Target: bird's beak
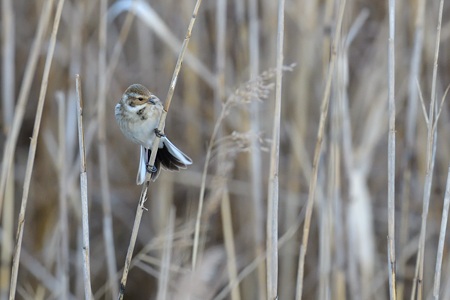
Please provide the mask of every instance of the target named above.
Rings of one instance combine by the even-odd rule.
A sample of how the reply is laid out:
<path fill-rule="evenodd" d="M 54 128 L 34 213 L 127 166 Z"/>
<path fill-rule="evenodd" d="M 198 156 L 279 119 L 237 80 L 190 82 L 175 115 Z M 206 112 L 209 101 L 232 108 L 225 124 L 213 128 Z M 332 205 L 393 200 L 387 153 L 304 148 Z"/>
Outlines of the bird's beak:
<path fill-rule="evenodd" d="M 149 98 L 148 102 L 154 105 L 157 103 L 153 100 L 152 96 L 151 98 Z"/>

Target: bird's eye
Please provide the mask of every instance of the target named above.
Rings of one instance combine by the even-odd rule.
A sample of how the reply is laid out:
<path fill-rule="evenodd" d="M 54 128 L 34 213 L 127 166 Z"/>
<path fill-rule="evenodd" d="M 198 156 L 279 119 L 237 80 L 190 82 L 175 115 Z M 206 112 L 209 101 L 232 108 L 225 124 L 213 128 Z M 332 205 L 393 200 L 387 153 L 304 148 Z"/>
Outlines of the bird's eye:
<path fill-rule="evenodd" d="M 139 97 L 138 100 L 143 101 L 143 97 Z"/>

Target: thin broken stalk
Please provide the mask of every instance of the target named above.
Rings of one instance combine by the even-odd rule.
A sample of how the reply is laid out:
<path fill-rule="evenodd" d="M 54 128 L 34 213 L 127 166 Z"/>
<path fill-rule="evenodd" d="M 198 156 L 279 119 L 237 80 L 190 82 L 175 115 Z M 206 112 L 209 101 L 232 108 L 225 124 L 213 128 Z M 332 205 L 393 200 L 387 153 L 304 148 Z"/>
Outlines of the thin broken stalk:
<path fill-rule="evenodd" d="M 85 299 L 91 299 L 92 295 L 90 275 L 90 262 L 89 251 L 90 247 L 89 238 L 88 206 L 87 182 L 86 163 L 86 155 L 84 139 L 83 122 L 83 104 L 81 90 L 80 77 L 78 73 L 76 76 L 77 104 L 78 112 L 77 116 L 78 118 L 78 128 L 80 163 L 80 184 L 82 216 L 82 234 L 83 244 L 82 253 L 84 265 L 84 281 Z"/>

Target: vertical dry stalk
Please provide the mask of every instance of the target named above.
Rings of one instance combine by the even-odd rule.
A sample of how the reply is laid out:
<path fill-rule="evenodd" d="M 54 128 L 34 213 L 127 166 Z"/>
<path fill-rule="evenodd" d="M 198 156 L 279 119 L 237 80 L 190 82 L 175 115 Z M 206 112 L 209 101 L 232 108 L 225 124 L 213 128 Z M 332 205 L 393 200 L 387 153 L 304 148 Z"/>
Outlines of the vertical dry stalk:
<path fill-rule="evenodd" d="M 268 254 L 267 259 L 267 299 L 274 300 L 278 298 L 278 222 L 279 172 L 280 136 L 282 81 L 283 54 L 284 36 L 284 14 L 285 0 L 278 0 L 278 7 L 277 41 L 276 74 L 275 101 L 275 108 L 273 126 L 269 178 L 268 197 L 267 222 L 267 250 Z"/>
<path fill-rule="evenodd" d="M 205 194 L 206 186 L 206 181 L 207 173 L 214 143 L 218 134 L 221 122 L 225 116 L 225 109 L 222 109 L 221 114 L 217 119 L 212 133 L 209 141 L 208 146 L 205 157 L 205 163 L 203 169 L 201 183 L 199 199 L 199 206 L 197 210 L 194 233 L 194 238 L 192 256 L 192 269 L 195 270 L 199 245 L 200 231 L 200 224 Z"/>
<path fill-rule="evenodd" d="M 439 237 L 439 241 L 437 253 L 435 272 L 433 291 L 433 299 L 438 300 L 439 296 L 440 285 L 442 264 L 445 239 L 450 202 L 450 168 L 449 166 L 447 177 L 446 189 L 443 208 L 442 213 L 441 225 Z"/>
<path fill-rule="evenodd" d="M 82 234 L 83 244 L 82 253 L 84 265 L 84 283 L 85 299 L 91 299 L 92 293 L 90 275 L 90 259 L 89 252 L 90 254 L 89 233 L 88 195 L 87 186 L 86 159 L 83 125 L 83 105 L 81 89 L 80 77 L 77 73 L 76 78 L 77 101 L 78 107 L 78 128 L 80 163 L 80 189 L 81 197 L 82 219 Z"/>
<path fill-rule="evenodd" d="M 141 192 L 140 198 L 137 209 L 135 219 L 133 226 L 132 233 L 126 256 L 124 269 L 123 270 L 118 297 L 119 300 L 123 299 L 124 294 L 128 275 L 131 263 L 133 253 L 136 242 L 142 216 L 144 210 L 146 209 L 144 205 L 147 199 L 147 194 L 149 185 L 149 181 L 146 181 L 143 188 Z"/>
<path fill-rule="evenodd" d="M 15 29 L 14 22 L 15 20 L 14 11 L 12 7 L 12 0 L 2 0 L 2 40 L 3 38 L 2 47 L 2 90 L 3 130 L 6 135 L 9 131 L 13 121 L 14 101 L 14 91 L 15 69 Z"/>
<path fill-rule="evenodd" d="M 253 222 L 255 257 L 261 256 L 264 251 L 264 233 L 263 229 L 264 219 L 264 207 L 262 193 L 263 190 L 261 176 L 262 169 L 261 162 L 262 162 L 261 155 L 260 145 L 256 135 L 252 137 L 251 152 L 251 174 Z M 259 61 L 260 57 L 259 44 L 260 40 L 259 35 L 258 0 L 250 0 L 248 9 L 249 19 L 249 53 L 250 75 L 250 80 L 255 79 L 259 73 Z M 258 265 L 257 275 L 258 277 L 256 289 L 256 297 L 259 299 L 266 299 L 265 288 L 265 271 L 264 264 Z M 257 101 L 252 101 L 250 114 L 251 124 L 251 130 L 255 133 L 260 132 L 259 107 Z"/>
<path fill-rule="evenodd" d="M 442 299 L 450 299 L 450 286 L 449 282 L 450 278 L 448 275 L 447 276 L 443 278 L 445 278 L 443 286 L 442 297 Z M 450 273 L 450 261 L 448 260 L 447 259 L 445 270 L 445 274 L 448 274 Z"/>
<path fill-rule="evenodd" d="M 107 12 L 107 0 L 100 1 L 99 50 L 99 72 L 98 83 L 99 87 L 98 100 L 98 150 L 100 169 L 100 179 L 102 200 L 103 218 L 103 233 L 106 255 L 106 262 L 109 280 L 111 287 L 111 297 L 114 298 L 118 293 L 118 285 L 116 279 L 117 268 L 116 267 L 116 258 L 114 242 L 113 231 L 111 208 L 111 203 L 110 186 L 108 172 L 108 158 L 106 132 L 106 85 L 107 81 L 106 53 L 107 25 L 106 10 Z"/>
<path fill-rule="evenodd" d="M 132 234 L 126 257 L 125 264 L 121 281 L 118 299 L 123 299 L 123 297 L 125 290 L 127 278 L 131 262 L 132 255 L 136 241 L 137 236 L 143 211 L 145 209 L 144 204 L 147 198 L 148 191 L 150 180 L 150 174 L 147 174 L 146 181 L 143 187 L 138 205 L 132 232 Z M 165 103 L 164 108 L 158 127 L 161 132 L 163 131 L 167 114 L 169 109 L 182 63 L 192 32 L 201 2 L 201 0 L 197 0 L 194 9 L 180 53 L 176 64 Z M 153 143 L 152 153 L 149 162 L 150 165 L 154 165 L 159 144 L 160 139 L 157 135 Z"/>
<path fill-rule="evenodd" d="M 245 278 L 257 268 L 263 261 L 267 259 L 267 252 L 263 252 L 262 255 L 255 258 L 240 271 L 237 277 L 221 290 L 213 299 L 216 300 L 220 300 L 225 299 L 233 288 L 237 286 L 239 282 Z M 287 241 L 291 240 L 296 233 L 303 219 L 304 215 L 304 209 L 300 214 L 295 220 L 295 224 L 288 229 L 279 239 L 278 244 L 279 248 L 283 247 Z"/>
<path fill-rule="evenodd" d="M 69 232 L 68 228 L 67 187 L 68 184 L 67 179 L 67 167 L 66 160 L 67 162 L 66 149 L 66 100 L 62 92 L 58 92 L 56 97 L 58 108 L 58 139 L 59 143 L 58 152 L 59 202 L 59 231 L 61 242 L 61 246 L 58 254 L 60 258 L 59 261 L 60 265 L 59 270 L 59 278 L 61 281 L 60 286 L 61 292 L 60 297 L 67 300 L 69 293 L 69 282 L 68 278 L 69 272 Z"/>
<path fill-rule="evenodd" d="M 15 200 L 14 177 L 14 169 L 11 169 L 9 173 L 9 177 L 6 184 L 5 195 L 5 199 L 6 199 L 2 217 L 0 214 L 2 232 L 1 233 L 1 250 L 0 263 L 1 261 L 0 270 L 0 276 L 2 279 L 0 282 L 0 299 L 2 300 L 7 299 L 11 272 L 11 264 L 14 247 L 14 232 L 15 228 L 14 221 L 14 211 L 15 211 L 13 198 Z"/>
<path fill-rule="evenodd" d="M 1 105 L 3 113 L 3 130 L 4 134 L 8 135 L 11 129 L 14 114 L 15 86 L 15 25 L 14 27 L 15 18 L 14 11 L 12 7 L 12 0 L 3 0 L 2 3 L 2 61 L 2 101 Z M 0 263 L 0 276 L 2 279 L 0 282 L 0 299 L 6 299 L 7 296 L 8 284 L 10 277 L 10 268 L 13 246 L 14 224 L 14 171 L 12 167 L 8 173 L 7 180 L 5 183 L 5 195 L 0 194 L 0 219 L 2 220 L 1 227 L 3 231 L 3 235 L 0 252 L 1 252 Z M 2 216 L 2 199 L 5 199 L 5 209 Z"/>
<path fill-rule="evenodd" d="M 332 231 L 331 232 L 333 222 L 332 205 L 333 193 L 335 190 L 334 185 L 337 180 L 339 175 L 335 168 L 339 165 L 339 155 L 336 138 L 330 136 L 330 146 L 329 144 L 330 159 L 326 170 L 328 178 L 332 180 L 326 194 L 319 190 L 317 200 L 318 198 L 319 219 L 318 223 L 319 237 L 318 265 L 319 281 L 318 287 L 319 295 L 318 299 L 330 299 L 331 269 L 331 254 L 332 248 L 331 246 L 333 238 Z M 330 121 L 334 123 L 335 116 L 334 107 L 332 107 Z M 335 135 L 334 129 L 333 125 L 329 136 Z M 325 186 L 325 181 L 322 175 L 321 182 L 323 183 L 318 186 Z"/>
<path fill-rule="evenodd" d="M 18 224 L 16 238 L 16 244 L 13 259 L 13 263 L 11 275 L 10 295 L 9 296 L 10 300 L 14 299 L 16 291 L 18 271 L 25 219 L 25 216 L 31 179 L 34 163 L 42 116 L 46 93 L 48 84 L 48 80 L 54 52 L 56 42 L 56 38 L 59 26 L 64 0 L 59 0 L 54 21 L 44 68 L 35 119 L 32 138 L 31 139 L 25 175 L 21 205 L 18 220 Z M 6 168 L 6 175 L 8 172 L 8 168 Z M 5 160 L 4 164 L 9 164 Z M 15 143 L 10 145 L 15 146 Z"/>
<path fill-rule="evenodd" d="M 14 159 L 14 155 L 17 142 L 24 116 L 34 75 L 42 44 L 46 30 L 50 21 L 53 3 L 53 0 L 45 1 L 40 17 L 36 37 L 31 48 L 25 71 L 23 80 L 18 98 L 18 102 L 15 110 L 13 123 L 6 142 L 5 149 L 3 153 L 1 174 L 0 181 L 0 216 L 2 213 L 2 206 L 4 197 L 6 181 Z"/>
<path fill-rule="evenodd" d="M 353 41 L 362 28 L 369 15 L 368 10 L 363 10 L 354 21 L 342 43 L 342 51 L 338 53 L 335 72 L 337 102 L 333 106 L 332 124 L 330 130 L 330 140 L 332 144 L 336 143 L 335 139 L 340 139 L 342 149 L 331 146 L 330 156 L 334 161 L 334 173 L 331 180 L 331 189 L 333 205 L 333 221 L 331 225 L 334 239 L 336 246 L 332 271 L 332 295 L 337 299 L 345 299 L 346 289 L 346 280 L 348 284 L 348 288 L 353 296 L 357 297 L 359 290 L 372 285 L 372 263 L 360 261 L 367 259 L 369 260 L 375 256 L 371 253 L 373 243 L 371 235 L 373 231 L 370 225 L 372 221 L 371 213 L 368 208 L 370 201 L 366 184 L 365 163 L 371 160 L 370 154 L 366 154 L 367 159 L 357 159 L 354 154 L 349 103 L 349 77 L 344 75 L 349 73 L 349 50 Z M 344 172 L 348 179 L 350 188 L 348 205 L 342 201 L 341 186 L 344 181 L 341 177 L 341 158 Z M 354 266 L 359 262 L 361 266 L 361 280 L 351 280 L 356 272 Z M 345 230 L 350 237 L 348 251 L 345 250 L 344 243 L 337 241 L 343 241 L 345 234 Z M 348 265 L 349 272 L 345 273 L 345 255 L 350 258 Z M 351 230 L 351 223 L 364 229 L 358 231 Z M 359 247 L 359 251 L 352 252 L 353 247 Z M 343 211 L 345 206 L 346 213 L 345 222 Z M 366 244 L 365 248 L 358 246 L 362 243 Z M 369 294 L 368 287 L 365 296 Z M 361 286 L 358 290 L 356 286 Z M 345 76 L 336 76 L 340 74 Z M 360 144 L 369 144 L 364 142 Z"/>
<path fill-rule="evenodd" d="M 416 140 L 416 120 L 418 105 L 418 101 L 417 80 L 419 79 L 421 66 L 423 45 L 423 40 L 425 4 L 425 0 L 418 0 L 415 25 L 415 33 L 411 59 L 410 63 L 411 67 L 408 80 L 408 100 L 406 126 L 406 142 L 407 152 L 406 161 L 404 164 L 405 169 L 411 159 L 414 143 Z"/>
<path fill-rule="evenodd" d="M 208 169 L 211 158 L 214 145 L 217 145 L 216 142 L 222 123 L 229 111 L 228 109 L 233 105 L 233 101 L 229 101 L 229 99 L 227 99 L 222 108 L 221 112 L 216 121 L 210 138 L 208 144 L 207 142 L 208 147 L 206 151 L 205 159 L 205 163 L 203 168 L 201 182 L 199 200 L 199 206 L 197 212 L 195 227 L 194 232 L 194 237 L 193 250 L 192 261 L 193 269 L 195 269 L 198 254 L 199 250 L 200 230 L 200 225 L 202 209 L 204 201 L 205 195 L 206 186 L 207 174 Z M 233 95 L 238 97 L 239 99 L 240 95 Z M 249 100 L 253 99 L 251 96 Z"/>
<path fill-rule="evenodd" d="M 168 286 L 170 274 L 170 269 L 172 249 L 173 240 L 174 236 L 175 218 L 175 207 L 172 206 L 170 210 L 169 216 L 168 220 L 166 224 L 166 229 L 164 239 L 164 244 L 162 257 L 161 262 L 161 271 L 158 280 L 158 287 L 157 300 L 163 300 L 167 299 L 168 291 Z"/>
<path fill-rule="evenodd" d="M 388 99 L 389 121 L 388 146 L 388 235 L 387 239 L 388 245 L 388 260 L 389 280 L 390 300 L 396 300 L 396 277 L 395 273 L 396 269 L 395 248 L 395 0 L 389 0 L 389 30 L 388 53 Z"/>
<path fill-rule="evenodd" d="M 170 106 L 174 92 L 178 77 L 186 50 L 189 42 L 198 12 L 202 0 L 197 0 L 194 8 L 193 12 L 182 46 L 174 71 L 168 92 L 165 102 L 163 113 L 162 113 L 158 128 L 163 133 L 165 122 L 166 117 Z M 150 165 L 153 165 L 158 151 L 160 137 L 157 136 L 153 144 L 151 155 L 149 162 Z M 150 181 L 150 174 L 147 174 L 146 182 Z"/>
<path fill-rule="evenodd" d="M 237 275 L 235 248 L 230 204 L 229 193 L 226 180 L 222 173 L 227 168 L 221 165 L 224 163 L 226 148 L 219 144 L 218 155 L 219 159 L 218 160 L 217 174 L 220 178 L 220 181 L 218 190 L 221 190 L 221 205 L 222 227 L 227 258 L 227 269 L 230 282 L 234 281 Z M 226 51 L 227 7 L 227 1 L 223 0 L 218 0 L 216 7 L 216 23 L 217 28 L 216 51 L 216 66 L 217 70 L 216 81 L 217 82 L 214 94 L 216 112 L 220 115 L 220 109 L 223 108 L 223 102 L 225 95 L 225 81 Z M 240 300 L 239 286 L 235 286 L 231 292 L 231 300 Z M 218 135 L 223 136 L 221 130 Z"/>
<path fill-rule="evenodd" d="M 237 268 L 236 266 L 237 262 L 236 258 L 234 238 L 233 229 L 232 218 L 228 188 L 226 188 L 226 182 L 221 183 L 221 185 L 224 185 L 223 190 L 221 204 L 221 214 L 223 226 L 224 240 L 227 256 L 227 267 L 229 278 L 229 282 L 237 282 Z M 241 298 L 239 290 L 239 285 L 237 284 L 232 287 L 231 293 L 231 300 L 240 300 Z M 221 180 L 226 181 L 225 179 Z"/>
<path fill-rule="evenodd" d="M 399 235 L 399 253 L 407 243 L 408 235 L 408 225 L 409 207 L 410 199 L 409 194 L 411 175 L 411 161 L 413 157 L 414 145 L 416 141 L 416 136 L 418 101 L 418 95 L 416 82 L 419 77 L 422 58 L 423 41 L 425 2 L 424 0 L 419 0 L 417 6 L 415 25 L 415 33 L 411 59 L 410 63 L 411 67 L 408 80 L 408 99 L 406 123 L 405 148 L 405 155 L 404 153 L 400 173 L 405 174 L 400 185 L 402 188 L 401 195 L 401 211 Z M 404 278 L 405 274 L 406 261 L 400 257 L 398 263 L 398 276 Z M 403 300 L 404 286 L 404 281 L 397 282 L 397 297 Z"/>
<path fill-rule="evenodd" d="M 164 108 L 158 128 L 161 131 L 163 131 L 168 110 L 170 106 L 178 77 L 186 50 L 191 36 L 193 27 L 195 23 L 199 8 L 201 4 L 202 0 L 197 0 L 193 12 L 192 17 L 188 26 L 187 32 L 185 36 L 175 68 L 165 102 Z M 152 152 L 149 163 L 153 165 L 155 160 L 158 149 L 159 141 L 159 137 L 156 138 L 153 144 Z M 198 238 L 197 221 L 198 223 L 198 229 L 200 221 L 198 217 L 196 224 L 196 231 L 195 235 L 197 238 L 197 245 L 198 243 Z M 202 203 L 199 204 L 198 214 L 201 214 Z M 147 182 L 148 182 L 150 174 L 147 174 Z M 195 240 L 194 242 L 194 249 L 195 247 Z M 193 261 L 194 262 L 194 256 L 193 254 Z M 195 264 L 193 263 L 193 267 Z"/>
<path fill-rule="evenodd" d="M 349 185 L 354 187 L 356 164 L 354 158 L 351 138 L 350 121 L 348 113 L 348 96 L 347 92 L 349 67 L 348 54 L 351 43 L 363 25 L 369 13 L 363 9 L 353 23 L 346 35 L 338 45 L 339 49 L 336 60 L 335 77 L 332 88 L 333 101 L 330 108 L 330 131 L 328 148 L 325 152 L 330 154 L 327 164 L 328 187 L 323 179 L 319 187 L 317 199 L 318 203 L 319 257 L 318 273 L 319 271 L 318 299 L 329 299 L 331 294 L 336 299 L 345 299 L 345 293 L 344 248 L 341 242 L 343 236 L 344 224 L 341 211 L 341 166 L 341 157 L 348 175 Z M 327 24 L 331 24 L 334 1 L 328 1 L 327 10 L 329 14 Z M 361 195 L 353 195 L 351 191 L 349 203 L 356 206 L 354 198 L 364 199 Z M 326 38 L 325 50 L 328 59 L 331 41 L 331 36 L 329 42 Z M 362 272 L 360 285 L 365 285 L 366 272 Z M 341 138 L 343 142 L 343 158 L 341 155 L 340 148 Z M 347 218 L 352 219 L 351 212 L 356 209 L 349 209 Z M 350 285 L 359 283 L 349 281 Z M 368 270 L 366 266 L 360 269 Z M 335 248 L 330 245 L 335 244 Z"/>
<path fill-rule="evenodd" d="M 423 199 L 423 206 L 419 244 L 417 265 L 418 269 L 418 274 L 414 281 L 412 296 L 416 293 L 414 288 L 417 284 L 417 294 L 418 299 L 422 299 L 423 291 L 424 254 L 425 250 L 425 246 L 426 230 L 431 188 L 434 167 L 435 151 L 438 116 L 436 116 L 436 93 L 437 71 L 437 64 L 439 55 L 440 37 L 442 20 L 443 6 L 443 0 L 441 0 L 439 8 L 438 20 L 436 37 L 434 63 L 433 69 L 430 105 L 427 121 L 428 132 L 427 133 L 427 171 L 425 179 Z"/>
<path fill-rule="evenodd" d="M 213 299 L 214 300 L 219 300 L 228 299 L 227 297 L 232 289 L 236 287 L 239 283 L 241 281 L 254 271 L 259 265 L 263 263 L 267 256 L 265 251 L 261 256 L 256 257 L 251 263 L 247 264 L 247 266 L 241 270 L 237 277 L 236 277 L 235 281 L 230 281 L 228 285 L 223 288 Z"/>
<path fill-rule="evenodd" d="M 216 59 L 216 84 L 214 92 L 215 116 L 220 115 L 220 111 L 223 105 L 225 94 L 225 76 L 226 54 L 226 28 L 227 24 L 226 20 L 227 10 L 227 4 L 225 0 L 217 0 L 216 9 L 216 47 L 215 51 Z M 219 153 L 218 156 L 221 157 L 223 153 L 223 147 L 218 149 Z M 219 133 L 219 139 L 222 135 L 221 131 Z"/>
<path fill-rule="evenodd" d="M 308 243 L 309 232 L 315 195 L 317 180 L 318 170 L 322 146 L 322 142 L 324 137 L 325 125 L 327 117 L 330 94 L 331 82 L 333 76 L 337 52 L 341 34 L 342 22 L 346 4 L 346 0 L 344 0 L 339 3 L 339 12 L 337 21 L 335 34 L 332 45 L 331 54 L 326 84 L 321 106 L 320 120 L 319 125 L 314 155 L 312 173 L 309 190 L 303 233 L 302 243 L 300 247 L 300 253 L 297 278 L 296 300 L 302 299 L 303 287 L 304 267 L 306 254 Z"/>

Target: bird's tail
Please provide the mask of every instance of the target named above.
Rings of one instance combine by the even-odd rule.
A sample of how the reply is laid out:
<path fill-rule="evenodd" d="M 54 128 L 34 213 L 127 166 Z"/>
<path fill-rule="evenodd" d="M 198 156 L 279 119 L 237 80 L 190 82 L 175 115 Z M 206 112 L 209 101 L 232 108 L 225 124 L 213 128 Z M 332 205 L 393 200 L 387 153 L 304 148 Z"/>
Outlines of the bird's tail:
<path fill-rule="evenodd" d="M 147 165 L 146 161 L 147 153 L 146 149 L 142 146 L 140 148 L 140 158 L 138 171 L 137 175 L 136 182 L 137 185 L 141 185 L 144 183 L 146 176 L 146 165 Z"/>
<path fill-rule="evenodd" d="M 167 139 L 167 137 L 163 136 L 161 138 L 159 147 L 155 161 L 156 172 L 152 173 L 151 176 L 152 181 L 155 181 L 159 175 L 161 167 L 168 170 L 177 171 L 180 169 L 185 169 L 187 166 L 192 164 L 192 160 Z M 147 166 L 150 159 L 151 153 L 151 149 L 147 149 L 141 146 L 141 151 L 139 168 L 136 183 L 140 186 L 145 180 L 147 170 Z"/>

